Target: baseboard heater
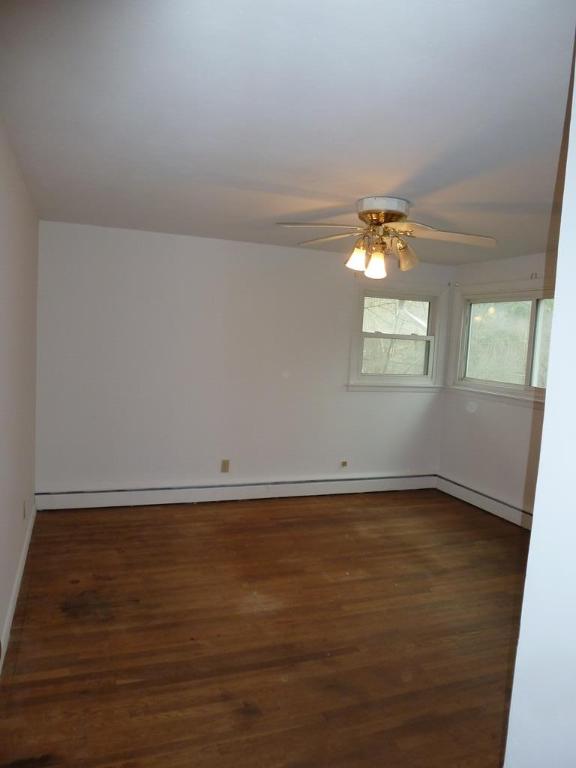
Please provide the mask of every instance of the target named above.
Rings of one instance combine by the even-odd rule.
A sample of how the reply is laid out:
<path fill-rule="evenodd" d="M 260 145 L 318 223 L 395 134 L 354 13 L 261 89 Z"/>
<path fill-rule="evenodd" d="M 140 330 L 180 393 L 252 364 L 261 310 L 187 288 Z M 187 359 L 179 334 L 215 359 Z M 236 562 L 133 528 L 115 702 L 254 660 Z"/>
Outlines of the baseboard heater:
<path fill-rule="evenodd" d="M 530 528 L 531 512 L 509 504 L 449 478 L 436 474 L 391 475 L 339 478 L 320 478 L 296 480 L 279 480 L 232 483 L 113 489 L 99 489 L 47 492 L 37 492 L 36 497 L 36 509 L 42 510 L 147 505 L 287 497 L 294 496 L 321 495 L 435 488 L 524 527 Z"/>

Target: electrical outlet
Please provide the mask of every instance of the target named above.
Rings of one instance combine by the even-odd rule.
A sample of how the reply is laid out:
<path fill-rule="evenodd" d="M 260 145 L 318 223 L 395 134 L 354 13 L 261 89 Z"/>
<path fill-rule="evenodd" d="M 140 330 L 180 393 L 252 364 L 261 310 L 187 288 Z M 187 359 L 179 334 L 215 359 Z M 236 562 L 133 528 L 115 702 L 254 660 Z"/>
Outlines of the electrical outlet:
<path fill-rule="evenodd" d="M 343 469 L 344 468 L 348 467 L 348 460 L 341 460 L 340 465 Z"/>
<path fill-rule="evenodd" d="M 221 473 L 228 473 L 230 470 L 230 460 L 228 459 L 222 459 L 221 462 Z"/>

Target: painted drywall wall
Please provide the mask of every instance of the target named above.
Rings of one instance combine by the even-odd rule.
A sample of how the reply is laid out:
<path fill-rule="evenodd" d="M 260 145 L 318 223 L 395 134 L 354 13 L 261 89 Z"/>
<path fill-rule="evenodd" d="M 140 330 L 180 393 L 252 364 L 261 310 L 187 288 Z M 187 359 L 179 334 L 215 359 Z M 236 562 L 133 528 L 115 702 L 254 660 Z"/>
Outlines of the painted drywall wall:
<path fill-rule="evenodd" d="M 2 651 L 5 652 L 22 569 L 34 515 L 34 409 L 35 403 L 37 254 L 38 222 L 19 169 L 3 128 L 0 123 L 0 626 Z"/>
<path fill-rule="evenodd" d="M 543 407 L 509 399 L 504 400 L 465 392 L 451 392 L 446 390 L 444 394 L 443 439 L 440 475 L 454 482 L 498 500 L 519 510 L 532 511 L 537 472 Z"/>
<path fill-rule="evenodd" d="M 37 426 L 37 491 L 42 492 L 166 487 L 197 484 L 424 473 L 436 473 L 438 466 L 439 393 L 347 392 L 349 353 L 360 290 L 359 280 L 342 266 L 342 258 L 332 253 L 125 230 L 42 222 L 40 240 L 38 417 Z M 391 275 L 389 284 L 446 288 L 451 273 L 447 268 L 424 265 L 416 273 Z M 232 463 L 229 475 L 220 474 L 220 461 L 225 457 Z M 341 459 L 349 460 L 348 469 L 340 469 Z"/>
<path fill-rule="evenodd" d="M 441 393 L 347 392 L 349 350 L 361 286 L 335 254 L 135 231 L 45 222 L 41 223 L 37 491 L 50 493 L 394 475 L 437 474 L 519 509 L 531 509 L 537 471 L 542 406 L 448 390 Z M 423 264 L 417 272 L 391 275 L 387 284 L 444 289 L 449 281 L 474 286 L 482 284 L 542 285 L 545 257 L 536 255 L 449 269 Z M 221 458 L 231 459 L 231 473 L 224 475 L 219 472 Z M 349 460 L 348 469 L 340 469 L 341 459 Z"/>
<path fill-rule="evenodd" d="M 518 509 L 532 511 L 537 473 L 543 410 L 543 404 L 467 392 L 449 388 L 443 392 L 442 443 L 440 472 L 442 476 Z M 550 260 L 541 253 L 529 256 L 463 266 L 455 269 L 454 280 L 464 291 L 485 286 L 487 291 L 517 290 L 522 288 L 539 289 L 550 282 L 544 278 L 551 270 Z M 453 344 L 458 342 L 458 328 L 453 335 Z"/>
<path fill-rule="evenodd" d="M 576 688 L 576 656 L 574 652 L 574 632 L 576 625 L 576 601 L 573 594 L 576 581 L 576 559 L 574 555 L 576 524 L 574 493 L 574 436 L 576 432 L 576 410 L 574 406 L 574 378 L 576 371 L 573 354 L 565 354 L 573 349 L 574 286 L 576 281 L 576 120 L 573 103 L 570 147 L 568 157 L 558 256 L 557 281 L 549 363 L 547 402 L 543 428 L 540 468 L 536 494 L 533 529 L 529 556 L 513 688 L 505 767 L 510 768 L 565 768 L 576 765 L 576 739 L 574 733 L 574 692 Z"/>
<path fill-rule="evenodd" d="M 512 290 L 517 289 L 519 284 L 533 286 L 542 286 L 544 282 L 549 283 L 553 281 L 555 259 L 548 258 L 545 253 L 535 253 L 517 257 L 472 263 L 458 266 L 454 268 L 454 281 L 462 286 L 473 285 L 489 285 L 498 284 L 504 286 L 509 284 Z"/>

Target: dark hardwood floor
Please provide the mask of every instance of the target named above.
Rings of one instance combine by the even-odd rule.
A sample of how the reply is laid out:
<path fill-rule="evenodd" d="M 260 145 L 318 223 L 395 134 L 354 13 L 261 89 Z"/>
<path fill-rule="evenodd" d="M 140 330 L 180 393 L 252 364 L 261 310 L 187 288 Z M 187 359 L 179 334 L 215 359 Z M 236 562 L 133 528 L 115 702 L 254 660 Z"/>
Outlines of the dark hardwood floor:
<path fill-rule="evenodd" d="M 77 768 L 320 768 L 497 768 L 501 762 L 528 536 L 525 531 L 435 490 L 341 496 L 39 513 L 0 689 L 0 767 L 73 766 Z"/>

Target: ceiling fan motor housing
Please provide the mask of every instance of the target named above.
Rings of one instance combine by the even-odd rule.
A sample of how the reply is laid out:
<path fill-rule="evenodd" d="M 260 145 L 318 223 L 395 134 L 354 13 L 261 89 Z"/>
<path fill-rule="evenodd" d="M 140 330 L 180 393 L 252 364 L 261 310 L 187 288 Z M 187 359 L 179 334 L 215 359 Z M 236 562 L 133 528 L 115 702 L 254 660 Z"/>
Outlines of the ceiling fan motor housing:
<path fill-rule="evenodd" d="M 371 224 L 385 224 L 389 222 L 400 221 L 406 219 L 410 208 L 410 202 L 401 198 L 377 196 L 361 198 L 357 202 L 357 209 L 359 218 L 366 223 Z"/>

